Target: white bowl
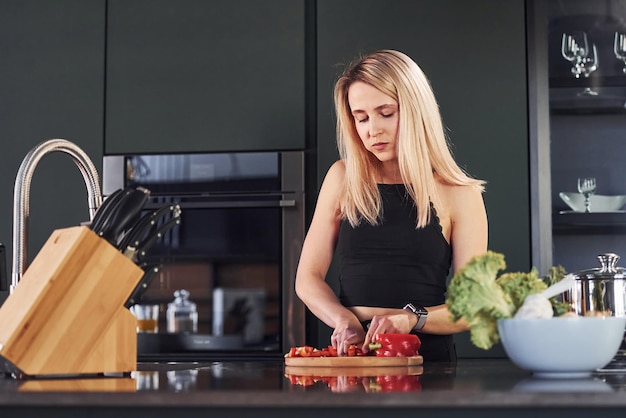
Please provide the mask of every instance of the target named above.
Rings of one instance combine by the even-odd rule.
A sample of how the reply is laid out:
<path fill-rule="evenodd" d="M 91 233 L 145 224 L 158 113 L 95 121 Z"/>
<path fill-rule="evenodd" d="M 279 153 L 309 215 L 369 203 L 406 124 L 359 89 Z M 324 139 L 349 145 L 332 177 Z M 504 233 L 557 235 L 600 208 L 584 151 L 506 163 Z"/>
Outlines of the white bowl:
<path fill-rule="evenodd" d="M 626 195 L 592 195 L 590 198 L 590 212 L 614 212 L 620 210 L 626 203 Z M 585 212 L 585 199 L 583 195 L 579 193 L 569 192 L 560 192 L 559 195 L 562 200 L 574 211 L 579 212 Z"/>
<path fill-rule="evenodd" d="M 595 377 L 573 378 L 562 379 L 554 378 L 549 379 L 538 377 L 530 377 L 516 384 L 512 390 L 522 392 L 614 392 L 613 387 L 601 379 Z"/>
<path fill-rule="evenodd" d="M 607 365 L 617 353 L 625 335 L 626 317 L 555 317 L 551 318 L 529 319 L 514 318 L 498 320 L 498 331 L 505 351 L 513 363 L 523 369 L 530 371 L 537 377 L 566 378 L 577 378 L 590 376 L 592 372 Z"/>

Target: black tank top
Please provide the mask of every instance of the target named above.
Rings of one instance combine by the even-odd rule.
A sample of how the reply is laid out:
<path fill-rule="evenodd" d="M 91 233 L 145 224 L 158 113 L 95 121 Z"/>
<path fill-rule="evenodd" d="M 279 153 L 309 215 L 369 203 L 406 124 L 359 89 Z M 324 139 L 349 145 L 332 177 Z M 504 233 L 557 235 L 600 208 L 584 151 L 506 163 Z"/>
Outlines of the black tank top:
<path fill-rule="evenodd" d="M 380 184 L 378 187 L 381 195 L 383 209 L 382 218 L 377 226 L 364 222 L 353 228 L 346 220 L 340 222 L 337 250 L 339 258 L 339 299 L 344 306 L 360 306 L 401 308 L 408 302 L 424 306 L 431 306 L 445 303 L 446 283 L 452 260 L 452 250 L 443 235 L 436 212 L 432 207 L 430 223 L 423 228 L 416 229 L 417 209 L 403 185 Z M 426 361 L 457 361 L 452 335 L 418 334 L 423 343 L 420 352 Z"/>
<path fill-rule="evenodd" d="M 425 306 L 439 305 L 445 302 L 446 282 L 451 264 L 451 248 L 442 234 L 442 230 L 434 209 L 432 211 L 431 222 L 423 228 L 416 229 L 417 210 L 403 185 L 380 184 L 379 189 L 381 194 L 383 208 L 382 219 L 378 225 L 371 225 L 365 221 L 354 228 L 346 221 L 341 221 L 337 246 L 340 263 L 340 301 L 346 306 L 363 306 L 401 308 L 408 302 Z"/>

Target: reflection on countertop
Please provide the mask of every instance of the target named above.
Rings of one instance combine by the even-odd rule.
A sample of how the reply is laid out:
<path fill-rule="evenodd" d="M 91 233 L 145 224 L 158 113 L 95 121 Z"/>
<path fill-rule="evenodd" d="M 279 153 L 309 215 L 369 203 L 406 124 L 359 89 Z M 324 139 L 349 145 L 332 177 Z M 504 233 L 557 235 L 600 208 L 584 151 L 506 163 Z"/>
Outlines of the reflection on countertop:
<path fill-rule="evenodd" d="M 533 378 L 529 373 L 518 368 L 506 359 L 461 359 L 457 364 L 427 363 L 420 367 L 338 369 L 302 370 L 285 367 L 282 359 L 253 361 L 173 362 L 139 363 L 137 369 L 128 376 L 90 378 L 17 380 L 9 377 L 0 378 L 0 408 L 10 407 L 21 408 L 66 406 L 92 408 L 104 406 L 122 408 L 188 407 L 221 408 L 259 407 L 264 408 L 343 407 L 361 410 L 387 405 L 409 408 L 433 408 L 461 410 L 465 408 L 507 408 L 514 410 L 533 404 L 551 408 L 602 407 L 626 408 L 626 373 L 596 374 L 588 379 L 557 380 Z"/>

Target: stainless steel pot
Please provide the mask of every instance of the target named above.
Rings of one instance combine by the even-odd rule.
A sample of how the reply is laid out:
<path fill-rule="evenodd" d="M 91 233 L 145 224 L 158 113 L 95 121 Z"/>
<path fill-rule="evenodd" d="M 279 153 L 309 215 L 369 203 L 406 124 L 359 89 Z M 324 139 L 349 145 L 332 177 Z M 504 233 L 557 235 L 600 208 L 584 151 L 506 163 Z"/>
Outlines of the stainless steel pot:
<path fill-rule="evenodd" d="M 596 257 L 602 266 L 573 273 L 577 282 L 572 290 L 564 293 L 563 297 L 565 302 L 570 302 L 576 313 L 582 316 L 595 316 L 600 315 L 621 317 L 626 316 L 626 272 L 624 268 L 615 266 L 620 258 L 616 253 L 605 253 Z"/>

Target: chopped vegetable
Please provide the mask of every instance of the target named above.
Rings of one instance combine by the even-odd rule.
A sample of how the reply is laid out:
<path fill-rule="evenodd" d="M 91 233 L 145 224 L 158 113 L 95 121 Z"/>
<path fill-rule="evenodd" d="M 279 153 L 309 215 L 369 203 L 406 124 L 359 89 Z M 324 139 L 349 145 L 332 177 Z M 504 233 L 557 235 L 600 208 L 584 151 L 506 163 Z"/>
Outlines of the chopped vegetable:
<path fill-rule="evenodd" d="M 387 392 L 413 392 L 422 390 L 422 386 L 418 375 L 384 375 L 376 377 L 376 384 L 370 384 L 370 388 L 372 391 Z"/>
<path fill-rule="evenodd" d="M 365 356 L 392 357 L 413 356 L 417 355 L 422 342 L 417 335 L 411 334 L 377 334 L 369 346 L 370 351 L 364 354 L 359 345 L 351 344 L 346 351 L 346 356 L 350 357 L 359 356 Z M 289 352 L 284 355 L 284 357 L 338 357 L 337 351 L 331 344 L 327 348 L 319 349 L 309 346 L 292 347 Z"/>
<path fill-rule="evenodd" d="M 377 357 L 408 357 L 418 355 L 418 351 L 421 345 L 421 341 L 417 335 L 411 334 L 376 334 L 373 340 L 373 343 L 369 345 L 370 350 L 374 351 Z"/>

